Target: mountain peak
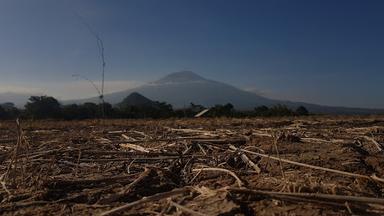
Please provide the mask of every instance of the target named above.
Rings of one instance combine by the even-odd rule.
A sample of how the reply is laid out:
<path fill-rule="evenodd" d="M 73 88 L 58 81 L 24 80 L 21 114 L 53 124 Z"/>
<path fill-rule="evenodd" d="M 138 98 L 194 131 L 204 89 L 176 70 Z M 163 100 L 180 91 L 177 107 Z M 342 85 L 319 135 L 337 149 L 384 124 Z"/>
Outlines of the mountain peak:
<path fill-rule="evenodd" d="M 182 71 L 178 72 L 172 73 L 166 76 L 155 82 L 153 82 L 157 84 L 172 83 L 182 83 L 186 82 L 203 81 L 207 79 L 205 79 L 199 75 L 191 71 Z"/>

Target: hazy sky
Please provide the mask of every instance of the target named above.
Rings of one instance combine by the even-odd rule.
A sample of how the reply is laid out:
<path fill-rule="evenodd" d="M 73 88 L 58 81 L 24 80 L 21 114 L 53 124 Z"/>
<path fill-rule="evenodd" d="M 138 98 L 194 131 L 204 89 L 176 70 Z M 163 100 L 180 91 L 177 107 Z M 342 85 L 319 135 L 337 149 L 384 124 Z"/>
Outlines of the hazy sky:
<path fill-rule="evenodd" d="M 93 80 L 100 80 L 100 63 L 95 39 L 84 26 L 75 14 L 80 14 L 100 35 L 104 41 L 107 66 L 107 91 L 113 91 L 155 80 L 169 73 L 187 69 L 208 78 L 229 83 L 241 88 L 254 90 L 270 97 L 333 105 L 384 108 L 384 2 L 378 0 L 363 1 L 343 0 L 283 0 L 279 1 L 267 0 L 262 1 L 250 0 L 67 0 L 0 0 L 0 91 L 43 91 L 47 94 L 55 94 L 63 98 L 78 97 L 93 93 L 92 87 L 73 78 L 72 74 L 79 73 Z"/>

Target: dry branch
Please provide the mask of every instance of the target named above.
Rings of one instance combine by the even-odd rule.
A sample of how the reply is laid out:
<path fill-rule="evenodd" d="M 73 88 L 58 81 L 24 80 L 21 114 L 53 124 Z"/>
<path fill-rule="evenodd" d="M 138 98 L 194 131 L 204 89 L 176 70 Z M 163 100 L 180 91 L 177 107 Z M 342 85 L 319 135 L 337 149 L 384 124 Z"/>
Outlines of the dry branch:
<path fill-rule="evenodd" d="M 112 183 L 122 181 L 129 181 L 129 179 L 138 174 L 132 174 L 130 175 L 120 176 L 108 177 L 104 177 L 96 179 L 76 179 L 72 180 L 66 179 L 50 179 L 43 184 L 47 185 L 48 187 L 52 187 L 56 188 L 69 186 L 74 185 L 74 186 L 83 185 L 97 184 L 104 183 Z"/>
<path fill-rule="evenodd" d="M 198 169 L 194 169 L 191 171 L 195 172 L 208 171 L 217 171 L 224 172 L 229 174 L 236 179 L 236 181 L 239 187 L 242 187 L 244 184 L 243 183 L 237 175 L 233 172 L 229 170 L 221 168 L 202 168 Z"/>
<path fill-rule="evenodd" d="M 208 216 L 208 215 L 197 212 L 190 209 L 184 206 L 178 204 L 172 201 L 170 201 L 170 204 L 179 209 L 183 212 L 189 214 L 187 215 L 198 216 Z"/>
<path fill-rule="evenodd" d="M 137 162 L 157 161 L 164 160 L 171 160 L 178 159 L 181 157 L 179 156 L 167 156 L 163 157 L 135 157 L 119 158 L 115 158 L 97 159 L 80 159 L 80 162 L 102 162 L 125 161 L 129 161 L 134 160 Z"/>
<path fill-rule="evenodd" d="M 99 201 L 100 204 L 106 204 L 111 203 L 118 200 L 123 197 L 127 195 L 135 186 L 141 182 L 150 174 L 151 170 L 152 169 L 145 168 L 144 172 L 140 174 L 140 176 L 132 182 L 126 187 L 125 186 L 124 190 L 119 193 L 115 194 L 112 194 L 110 197 L 100 200 Z"/>
<path fill-rule="evenodd" d="M 192 142 L 208 143 L 215 144 L 233 144 L 242 145 L 246 144 L 247 140 L 244 138 L 233 138 L 231 139 L 206 139 L 192 140 Z"/>
<path fill-rule="evenodd" d="M 295 165 L 309 168 L 314 169 L 330 172 L 339 174 L 353 177 L 366 179 L 376 181 L 383 183 L 384 183 L 384 179 L 380 178 L 376 176 L 375 177 L 371 176 L 364 175 L 347 172 L 333 169 L 316 166 L 298 162 L 293 161 L 281 158 L 279 158 L 265 154 L 254 152 L 242 149 L 240 150 L 242 151 L 251 154 L 258 155 L 258 156 L 266 158 L 283 162 Z"/>
<path fill-rule="evenodd" d="M 175 189 L 175 190 L 162 193 L 159 193 L 152 196 L 141 198 L 143 199 L 130 203 L 124 205 L 113 209 L 108 211 L 102 212 L 104 213 L 99 214 L 99 216 L 104 216 L 109 215 L 116 214 L 123 211 L 127 210 L 131 208 L 145 203 L 154 202 L 171 197 L 189 192 L 193 190 L 193 188 L 189 187 L 183 187 L 185 188 Z"/>
<path fill-rule="evenodd" d="M 261 173 L 261 170 L 258 165 L 253 162 L 253 161 L 249 159 L 247 155 L 241 152 L 239 152 L 240 154 L 240 156 L 244 163 L 245 163 L 250 167 L 254 169 L 258 174 Z M 229 148 L 235 151 L 239 151 L 239 149 L 232 145 L 229 145 Z"/>
<path fill-rule="evenodd" d="M 276 192 L 271 191 L 253 190 L 248 189 L 232 188 L 228 188 L 228 190 L 232 193 L 248 194 L 253 195 L 261 195 L 273 197 L 287 197 L 302 198 L 311 200 L 326 200 L 334 202 L 343 202 L 341 203 L 349 202 L 353 202 L 369 204 L 379 204 L 384 205 L 384 199 L 380 198 L 366 197 L 348 196 L 338 195 L 323 194 L 315 193 L 298 193 Z"/>
<path fill-rule="evenodd" d="M 150 151 L 143 147 L 138 145 L 126 143 L 118 145 L 122 148 L 135 150 L 140 152 L 149 153 Z"/>
<path fill-rule="evenodd" d="M 378 150 L 379 152 L 383 152 L 384 150 L 383 151 L 383 146 L 374 139 L 370 137 L 366 136 L 364 136 L 365 139 L 373 143 Z"/>

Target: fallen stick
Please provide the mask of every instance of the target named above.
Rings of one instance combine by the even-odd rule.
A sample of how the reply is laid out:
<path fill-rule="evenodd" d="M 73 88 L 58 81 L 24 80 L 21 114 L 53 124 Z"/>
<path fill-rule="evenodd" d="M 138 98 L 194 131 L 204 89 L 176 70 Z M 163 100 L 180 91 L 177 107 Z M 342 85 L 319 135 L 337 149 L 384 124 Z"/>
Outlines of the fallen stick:
<path fill-rule="evenodd" d="M 86 167 L 84 168 L 92 168 L 96 166 L 94 165 L 92 165 L 84 163 L 75 163 L 68 161 L 63 160 L 59 160 L 58 163 L 61 163 L 66 165 L 73 166 L 77 167 L 77 166 L 82 168 Z"/>
<path fill-rule="evenodd" d="M 47 186 L 56 188 L 61 187 L 73 185 L 79 186 L 77 185 L 85 185 L 96 184 L 113 182 L 120 181 L 128 181 L 130 177 L 137 175 L 138 174 L 132 174 L 130 175 L 119 176 L 111 177 L 106 177 L 95 179 L 77 179 L 73 180 L 57 179 L 51 179 L 45 182 L 44 185 L 48 185 Z"/>
<path fill-rule="evenodd" d="M 195 172 L 208 171 L 217 171 L 224 172 L 229 174 L 233 177 L 235 178 L 237 183 L 240 188 L 243 186 L 243 183 L 237 175 L 233 172 L 229 170 L 221 168 L 202 168 L 198 169 L 194 169 L 191 171 Z"/>
<path fill-rule="evenodd" d="M 374 139 L 370 137 L 366 136 L 363 137 L 363 138 L 373 143 L 378 150 L 379 152 L 383 152 L 384 151 L 382 145 L 379 143 Z"/>
<path fill-rule="evenodd" d="M 164 152 L 157 152 L 159 153 L 153 152 L 135 152 L 117 151 L 107 151 L 89 150 L 85 150 L 87 151 L 82 151 L 83 155 L 87 154 L 96 155 L 128 155 L 135 156 L 139 155 L 154 156 L 176 156 L 181 155 L 178 153 L 174 153 L 168 152 L 170 153 Z"/>
<path fill-rule="evenodd" d="M 106 192 L 111 190 L 119 184 L 119 183 L 115 184 L 109 185 L 107 187 L 95 189 L 96 190 L 89 191 L 85 190 L 79 193 L 73 194 L 72 196 L 66 197 L 65 198 L 53 201 L 52 203 L 61 203 L 70 202 L 74 200 L 85 198 L 87 198 L 91 196 L 94 196 L 95 194 L 106 193 Z M 97 205 L 95 204 L 96 205 L 91 205 L 93 206 Z"/>
<path fill-rule="evenodd" d="M 180 132 L 191 133 L 197 133 L 211 135 L 215 135 L 213 131 L 200 130 L 196 129 L 184 128 L 185 129 L 181 128 L 177 128 L 163 127 L 169 130 L 170 131 Z"/>
<path fill-rule="evenodd" d="M 207 154 L 204 149 L 200 144 L 197 144 L 197 145 L 204 155 L 208 155 Z"/>
<path fill-rule="evenodd" d="M 236 144 L 241 145 L 246 144 L 247 140 L 244 138 L 232 138 L 230 139 L 206 139 L 192 140 L 192 142 L 212 143 L 213 144 Z"/>
<path fill-rule="evenodd" d="M 0 139 L 0 143 L 13 143 L 17 141 L 17 139 L 12 138 L 10 139 Z"/>
<path fill-rule="evenodd" d="M 33 160 L 28 160 L 28 162 L 47 162 L 48 163 L 53 161 L 53 159 L 31 159 Z M 6 162 L 8 162 L 7 160 Z"/>
<path fill-rule="evenodd" d="M 128 140 L 129 143 L 145 143 L 164 142 L 171 142 L 183 140 L 201 141 L 210 142 L 215 142 L 219 144 L 228 143 L 228 140 L 231 142 L 240 142 L 242 143 L 247 140 L 244 139 L 226 139 L 212 138 L 212 136 L 184 136 L 182 137 L 166 138 L 162 139 L 158 139 L 138 140 Z M 218 137 L 218 135 L 215 135 L 215 137 Z"/>
<path fill-rule="evenodd" d="M 190 187 L 183 187 L 185 188 L 175 189 L 175 190 L 162 193 L 159 193 L 152 196 L 146 197 L 143 198 L 137 201 L 132 202 L 124 205 L 99 214 L 99 216 L 105 216 L 118 213 L 131 208 L 145 203 L 158 201 L 164 199 L 174 196 L 186 193 L 192 191 L 192 188 Z"/>
<path fill-rule="evenodd" d="M 366 179 L 375 181 L 379 182 L 384 183 L 384 179 L 378 177 L 374 175 L 370 176 L 359 174 L 352 173 L 338 170 L 327 168 L 311 165 L 293 161 L 281 158 L 274 157 L 269 155 L 260 153 L 254 152 L 248 150 L 240 149 L 240 151 L 266 158 L 283 162 L 295 165 L 309 168 L 314 169 L 330 172 L 344 175 L 353 177 Z"/>
<path fill-rule="evenodd" d="M 121 134 L 126 132 L 127 131 L 120 130 L 118 131 L 109 131 L 108 134 Z"/>
<path fill-rule="evenodd" d="M 129 131 L 135 133 L 144 137 L 144 138 L 151 137 L 149 136 L 143 132 L 134 130 L 133 131 Z"/>
<path fill-rule="evenodd" d="M 167 157 L 138 157 L 122 158 L 98 159 L 80 159 L 80 162 L 105 162 L 122 161 L 129 161 L 134 160 L 137 162 L 143 161 L 142 162 L 148 161 L 165 160 L 179 159 L 181 157 L 179 156 L 169 156 Z"/>
<path fill-rule="evenodd" d="M 106 204 L 111 203 L 118 200 L 123 197 L 127 195 L 131 190 L 133 188 L 138 184 L 150 174 L 151 170 L 147 168 L 145 168 L 144 172 L 140 174 L 140 176 L 132 182 L 126 187 L 125 187 L 124 191 L 114 194 L 109 197 L 102 199 L 97 202 L 100 204 Z"/>
<path fill-rule="evenodd" d="M 249 194 L 254 195 L 261 195 L 273 197 L 291 197 L 309 199 L 316 200 L 318 199 L 331 201 L 336 202 L 355 202 L 369 204 L 379 204 L 384 205 L 384 199 L 380 198 L 366 197 L 348 196 L 340 195 L 322 194 L 316 193 L 299 193 L 277 192 L 270 191 L 254 190 L 248 189 L 232 188 L 228 188 L 227 190 L 233 193 Z"/>
<path fill-rule="evenodd" d="M 28 201 L 26 202 L 12 203 L 5 205 L 4 204 L 1 208 L 3 214 L 6 210 L 10 211 L 14 211 L 16 209 L 20 208 L 24 208 L 33 206 L 37 206 L 49 204 L 51 202 L 45 201 Z"/>
<path fill-rule="evenodd" d="M 270 134 L 262 133 L 253 132 L 252 134 L 253 136 L 266 137 L 274 137 Z"/>
<path fill-rule="evenodd" d="M 179 209 L 183 212 L 189 214 L 187 215 L 200 216 L 208 216 L 208 215 L 197 212 L 183 206 L 176 203 L 172 201 L 170 201 L 170 204 Z"/>
<path fill-rule="evenodd" d="M 258 165 L 253 162 L 253 161 L 248 158 L 248 156 L 241 152 L 239 152 L 240 154 L 240 156 L 244 163 L 248 164 L 247 165 L 255 170 L 257 174 L 261 173 L 261 170 Z M 232 145 L 229 145 L 229 148 L 235 151 L 239 151 L 239 149 Z"/>
<path fill-rule="evenodd" d="M 128 186 L 124 191 L 124 194 L 128 193 L 129 191 L 144 179 L 151 173 L 151 169 L 145 168 L 144 172 L 140 174 L 140 176 L 131 183 Z"/>
<path fill-rule="evenodd" d="M 78 171 L 80 164 L 81 154 L 81 150 L 79 150 L 78 158 L 75 169 L 75 176 L 77 176 Z"/>
<path fill-rule="evenodd" d="M 145 153 L 149 153 L 150 151 L 147 149 L 141 146 L 133 144 L 127 143 L 123 143 L 125 144 L 119 144 L 120 147 L 126 149 L 130 149 Z"/>
<path fill-rule="evenodd" d="M 7 193 L 9 195 L 11 195 L 11 192 L 7 189 L 6 184 L 5 180 L 4 182 L 3 180 L 5 176 L 7 173 L 5 173 L 1 175 L 0 178 L 0 183 L 3 188 Z"/>
<path fill-rule="evenodd" d="M 274 141 L 273 142 L 274 146 L 277 156 L 277 157 L 279 160 L 279 166 L 281 173 L 283 179 L 285 179 L 285 175 L 284 170 L 283 168 L 281 159 L 280 154 L 278 148 L 278 138 L 274 137 Z"/>
<path fill-rule="evenodd" d="M 136 141 L 140 141 L 142 140 L 138 140 L 134 138 L 130 137 L 126 136 L 128 135 L 122 134 L 120 135 L 126 140 L 132 142 L 133 141 L 138 142 Z"/>
<path fill-rule="evenodd" d="M 314 143 L 312 142 L 319 143 L 338 143 L 343 144 L 353 142 L 352 138 L 351 140 L 343 139 L 335 139 L 327 140 L 316 138 L 307 137 L 303 137 L 302 139 L 301 137 L 301 141 L 305 142 L 306 143 Z"/>
<path fill-rule="evenodd" d="M 82 149 L 56 149 L 52 150 L 49 150 L 37 152 L 33 152 L 28 155 L 30 159 L 33 159 L 45 156 L 50 156 L 54 154 L 61 153 L 68 153 L 77 152 Z M 18 156 L 23 157 L 27 157 L 27 154 L 21 154 Z"/>

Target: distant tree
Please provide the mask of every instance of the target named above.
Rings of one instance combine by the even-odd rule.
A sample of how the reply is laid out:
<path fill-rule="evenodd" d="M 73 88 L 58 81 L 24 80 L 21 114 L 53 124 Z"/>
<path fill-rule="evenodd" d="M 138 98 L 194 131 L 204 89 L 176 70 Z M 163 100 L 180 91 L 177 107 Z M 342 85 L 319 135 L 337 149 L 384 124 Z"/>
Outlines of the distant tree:
<path fill-rule="evenodd" d="M 191 104 L 187 107 L 181 108 L 183 109 L 178 109 L 174 111 L 174 116 L 179 117 L 193 117 L 197 114 L 207 108 L 204 107 L 204 106 L 192 103 L 189 103 Z"/>
<path fill-rule="evenodd" d="M 291 116 L 295 114 L 293 111 L 286 106 L 284 105 L 279 104 L 274 106 L 269 109 L 270 115 L 275 116 Z"/>
<path fill-rule="evenodd" d="M 0 119 L 13 119 L 17 117 L 20 113 L 20 112 L 15 106 L 13 103 L 2 103 L 4 104 L 0 104 Z"/>
<path fill-rule="evenodd" d="M 98 118 L 102 117 L 101 108 L 101 106 L 104 106 L 104 111 L 105 117 L 111 118 L 117 116 L 116 110 L 113 108 L 111 104 L 107 103 L 96 105 L 98 104 L 90 103 L 84 103 L 86 104 L 79 105 L 75 104 L 67 105 L 62 107 L 62 117 L 68 120 L 79 119 L 83 119 Z"/>
<path fill-rule="evenodd" d="M 158 101 L 151 103 L 151 106 L 130 106 L 118 107 L 115 112 L 120 116 L 124 118 L 166 118 L 174 116 L 174 112 L 172 107 L 173 106 L 164 102 L 156 102 Z"/>
<path fill-rule="evenodd" d="M 225 104 L 223 108 L 225 109 L 223 110 L 230 114 L 234 111 L 234 106 L 230 103 L 226 103 L 228 104 Z"/>
<path fill-rule="evenodd" d="M 305 116 L 309 114 L 309 111 L 303 106 L 301 106 L 296 109 L 296 114 L 300 116 Z"/>
<path fill-rule="evenodd" d="M 60 104 L 54 97 L 46 96 L 31 96 L 28 102 L 25 106 L 25 111 L 28 116 L 34 118 L 55 118 L 60 117 L 61 107 L 60 109 Z"/>
<path fill-rule="evenodd" d="M 127 118 L 146 118 L 146 110 L 149 108 L 143 108 L 145 109 L 135 106 L 128 106 L 121 109 L 122 117 Z"/>
<path fill-rule="evenodd" d="M 62 117 L 67 120 L 80 119 L 84 119 L 86 118 L 84 112 L 79 105 L 75 104 L 71 104 L 62 107 Z"/>
<path fill-rule="evenodd" d="M 208 116 L 217 117 L 227 116 L 228 117 L 233 116 L 234 112 L 234 106 L 230 103 L 228 103 L 224 105 L 215 105 L 210 111 L 208 115 Z"/>
<path fill-rule="evenodd" d="M 155 106 L 158 111 L 157 116 L 152 116 L 155 118 L 164 118 L 171 117 L 173 114 L 173 109 L 172 105 L 169 104 L 165 102 L 155 102 L 156 104 L 156 106 Z"/>
<path fill-rule="evenodd" d="M 101 111 L 101 110 L 97 104 L 88 102 L 83 104 L 82 104 L 80 108 L 81 108 L 82 112 L 83 118 L 94 118 L 98 117 Z"/>
<path fill-rule="evenodd" d="M 198 113 L 206 109 L 203 105 L 196 104 L 192 103 L 190 103 L 190 107 L 189 107 L 193 113 L 197 114 Z"/>
<path fill-rule="evenodd" d="M 6 119 L 8 117 L 7 114 L 6 110 L 1 106 L 0 107 L 0 119 Z"/>
<path fill-rule="evenodd" d="M 20 116 L 21 112 L 18 108 L 17 109 L 13 103 L 6 103 L 3 107 L 5 110 L 7 114 L 6 118 L 9 119 L 15 119 Z"/>
<path fill-rule="evenodd" d="M 98 106 L 103 106 L 104 113 L 105 117 L 111 118 L 115 116 L 115 110 L 114 110 L 112 105 L 109 103 L 104 102 L 104 104 L 101 104 Z M 101 110 L 101 107 L 100 108 L 99 110 Z M 101 116 L 103 115 L 98 115 Z"/>
<path fill-rule="evenodd" d="M 256 116 L 266 116 L 270 115 L 270 111 L 268 107 L 263 105 L 263 106 L 256 107 L 254 110 Z"/>

